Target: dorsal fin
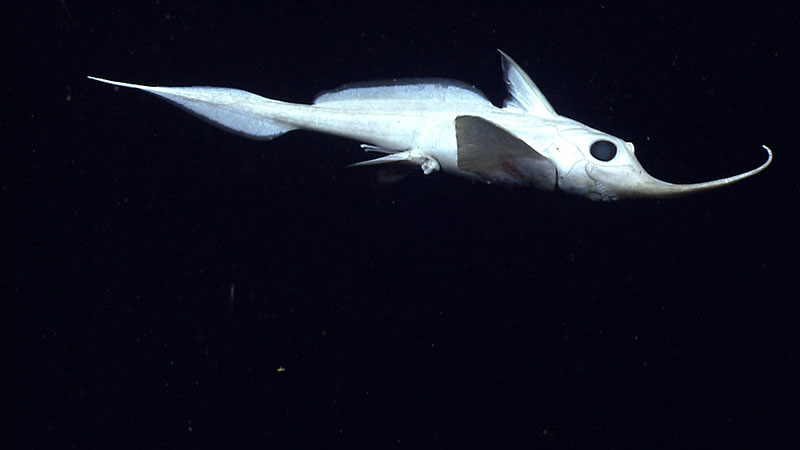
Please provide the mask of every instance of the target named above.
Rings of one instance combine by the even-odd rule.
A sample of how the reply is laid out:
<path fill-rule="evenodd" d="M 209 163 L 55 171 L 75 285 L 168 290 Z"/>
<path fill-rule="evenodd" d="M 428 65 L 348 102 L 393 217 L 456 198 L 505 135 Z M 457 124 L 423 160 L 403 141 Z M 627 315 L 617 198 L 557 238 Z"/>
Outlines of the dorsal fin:
<path fill-rule="evenodd" d="M 475 87 L 460 81 L 436 78 L 409 78 L 402 79 L 355 83 L 351 83 L 332 90 L 320 93 L 314 100 L 314 105 L 356 101 L 361 102 L 375 100 L 452 102 L 459 102 L 485 104 L 490 104 L 483 93 Z"/>
<path fill-rule="evenodd" d="M 548 116 L 555 116 L 557 114 L 546 98 L 531 79 L 519 66 L 514 60 L 505 53 L 498 49 L 500 53 L 505 80 L 510 96 L 505 102 L 504 107 L 508 107 L 518 109 L 536 114 Z"/>

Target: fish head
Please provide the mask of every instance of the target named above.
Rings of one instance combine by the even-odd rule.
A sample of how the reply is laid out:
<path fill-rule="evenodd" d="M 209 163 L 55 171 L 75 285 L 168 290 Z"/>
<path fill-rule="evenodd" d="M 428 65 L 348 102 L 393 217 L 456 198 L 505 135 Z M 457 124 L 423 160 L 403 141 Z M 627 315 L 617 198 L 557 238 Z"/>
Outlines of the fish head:
<path fill-rule="evenodd" d="M 558 136 L 547 153 L 558 169 L 558 186 L 560 190 L 595 200 L 610 201 L 629 198 L 666 198 L 682 196 L 725 186 L 756 174 L 765 169 L 772 162 L 772 151 L 763 145 L 768 154 L 766 162 L 754 169 L 734 176 L 705 182 L 688 184 L 674 184 L 660 180 L 650 175 L 642 166 L 636 158 L 634 144 L 568 119 L 558 129 Z"/>

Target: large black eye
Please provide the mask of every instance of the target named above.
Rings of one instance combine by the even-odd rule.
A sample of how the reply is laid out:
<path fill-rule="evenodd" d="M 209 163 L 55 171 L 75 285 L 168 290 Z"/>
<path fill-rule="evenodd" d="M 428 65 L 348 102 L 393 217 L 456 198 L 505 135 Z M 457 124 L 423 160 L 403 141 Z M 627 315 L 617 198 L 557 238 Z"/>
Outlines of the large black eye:
<path fill-rule="evenodd" d="M 609 161 L 614 158 L 617 152 L 616 146 L 611 142 L 603 140 L 600 140 L 593 143 L 590 148 L 590 152 L 593 157 L 601 161 Z"/>

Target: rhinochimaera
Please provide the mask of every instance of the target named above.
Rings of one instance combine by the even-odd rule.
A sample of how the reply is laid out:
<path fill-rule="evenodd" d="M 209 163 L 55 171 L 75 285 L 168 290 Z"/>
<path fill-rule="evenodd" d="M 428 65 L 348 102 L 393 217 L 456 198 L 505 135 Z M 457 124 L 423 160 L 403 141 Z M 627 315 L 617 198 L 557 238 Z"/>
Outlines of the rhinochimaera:
<path fill-rule="evenodd" d="M 724 186 L 759 173 L 772 162 L 772 152 L 766 145 L 767 160 L 757 168 L 738 175 L 707 182 L 691 184 L 674 184 L 661 181 L 649 175 L 635 157 L 633 144 L 558 114 L 527 74 L 507 55 L 501 51 L 502 66 L 510 96 L 501 108 L 496 107 L 478 90 L 461 82 L 439 79 L 413 79 L 345 86 L 319 95 L 311 105 L 289 103 L 265 98 L 239 89 L 208 87 L 153 87 L 88 77 L 101 82 L 142 90 L 166 99 L 231 131 L 258 139 L 271 139 L 294 129 L 312 130 L 359 140 L 365 150 L 379 152 L 386 155 L 354 165 L 401 163 L 419 165 L 426 175 L 439 170 L 483 182 L 517 185 L 531 185 L 548 190 L 558 189 L 595 200 L 613 200 L 636 197 L 673 197 Z"/>

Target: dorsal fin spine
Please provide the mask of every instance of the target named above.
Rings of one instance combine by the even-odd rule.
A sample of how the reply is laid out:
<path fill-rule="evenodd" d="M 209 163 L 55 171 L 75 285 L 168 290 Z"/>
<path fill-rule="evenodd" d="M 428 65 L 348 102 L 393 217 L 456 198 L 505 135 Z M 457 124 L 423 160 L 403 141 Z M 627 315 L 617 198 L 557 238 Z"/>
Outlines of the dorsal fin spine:
<path fill-rule="evenodd" d="M 504 71 L 504 77 L 510 96 L 506 101 L 504 106 L 508 108 L 519 109 L 529 112 L 542 115 L 556 116 L 557 114 L 544 95 L 527 74 L 513 59 L 501 50 L 498 49 L 501 55 L 502 66 Z"/>

